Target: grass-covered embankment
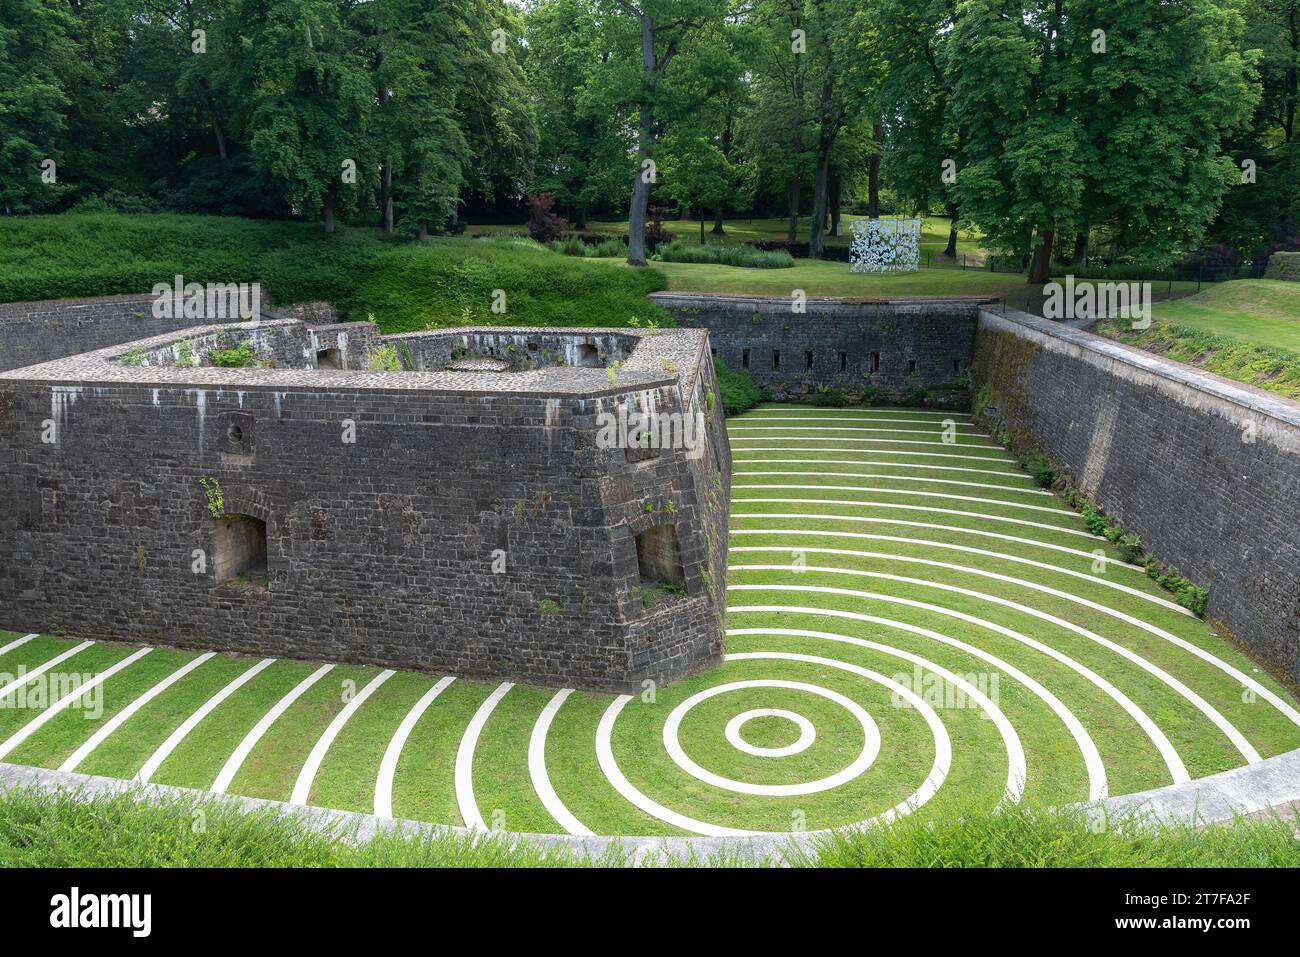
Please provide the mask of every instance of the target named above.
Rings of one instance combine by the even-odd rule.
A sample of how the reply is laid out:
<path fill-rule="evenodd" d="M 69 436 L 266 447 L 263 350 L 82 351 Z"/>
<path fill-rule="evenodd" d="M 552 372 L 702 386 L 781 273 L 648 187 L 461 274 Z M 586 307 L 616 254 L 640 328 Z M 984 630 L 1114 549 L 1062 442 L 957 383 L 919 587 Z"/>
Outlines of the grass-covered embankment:
<path fill-rule="evenodd" d="M 148 292 L 157 282 L 171 283 L 177 274 L 196 282 L 261 282 L 264 293 L 280 306 L 311 300 L 334 302 L 345 319 L 364 319 L 371 313 L 386 332 L 471 323 L 532 325 L 623 326 L 635 318 L 663 320 L 662 314 L 645 299 L 647 293 L 664 288 L 664 277 L 653 271 L 621 268 L 613 263 L 589 262 L 562 256 L 527 240 L 434 239 L 422 244 L 389 239 L 377 230 L 344 228 L 329 237 L 316 225 L 205 216 L 92 214 L 68 214 L 0 219 L 0 302 L 6 302 Z M 504 312 L 492 312 L 495 290 L 505 291 Z"/>
<path fill-rule="evenodd" d="M 476 841 L 450 834 L 382 835 L 361 844 L 305 828 L 297 819 L 268 811 L 244 813 L 222 804 L 183 800 L 156 806 L 120 796 L 84 800 L 18 789 L 0 796 L 0 865 L 15 867 L 524 867 L 629 866 L 631 856 L 617 846 L 596 860 L 575 851 L 512 838 L 484 837 Z M 936 822 L 907 817 L 867 832 L 816 839 L 809 850 L 776 857 L 755 857 L 741 853 L 649 858 L 648 865 L 767 866 L 779 863 L 828 867 L 1300 867 L 1300 845 L 1294 821 L 1268 817 L 1203 828 L 1175 825 L 1149 829 L 1102 827 L 1082 812 L 1054 812 L 1020 807 L 971 813 Z"/>

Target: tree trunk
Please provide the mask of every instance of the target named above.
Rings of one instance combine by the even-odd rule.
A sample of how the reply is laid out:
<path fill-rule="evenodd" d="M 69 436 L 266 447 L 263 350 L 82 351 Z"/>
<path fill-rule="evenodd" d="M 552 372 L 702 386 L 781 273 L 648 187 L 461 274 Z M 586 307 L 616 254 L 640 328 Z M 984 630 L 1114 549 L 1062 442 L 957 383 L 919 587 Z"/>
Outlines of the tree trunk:
<path fill-rule="evenodd" d="M 417 232 L 417 239 L 422 241 L 428 239 L 428 229 L 427 220 L 422 217 L 419 221 Z"/>
<path fill-rule="evenodd" d="M 880 203 L 879 198 L 881 151 L 883 143 L 883 127 L 881 123 L 875 122 L 872 129 L 873 147 L 873 152 L 869 160 L 868 171 L 868 217 L 872 219 L 880 218 Z"/>
<path fill-rule="evenodd" d="M 724 235 L 724 206 L 720 204 L 714 209 L 714 222 L 711 231 L 714 235 Z"/>
<path fill-rule="evenodd" d="M 797 239 L 797 233 L 800 198 L 800 186 L 797 172 L 791 174 L 788 182 L 787 193 L 788 217 L 788 240 L 794 243 Z"/>
<path fill-rule="evenodd" d="M 1076 235 L 1072 260 L 1075 266 L 1080 267 L 1086 266 L 1087 260 L 1088 238 L 1089 240 L 1088 230 L 1085 229 Z"/>
<path fill-rule="evenodd" d="M 828 204 L 828 184 L 830 155 L 830 149 L 828 145 L 825 149 L 819 148 L 815 177 L 809 254 L 810 258 L 820 259 L 824 245 L 824 233 Z"/>
<path fill-rule="evenodd" d="M 335 205 L 334 188 L 332 185 L 325 195 L 323 206 L 323 217 L 324 227 L 327 234 L 333 234 L 335 230 Z"/>
<path fill-rule="evenodd" d="M 831 157 L 835 141 L 838 135 L 840 116 L 834 105 L 835 66 L 828 50 L 824 68 L 818 108 L 819 124 L 814 185 L 813 207 L 810 227 L 809 258 L 820 259 L 824 244 L 824 234 L 828 203 L 828 191 Z"/>
<path fill-rule="evenodd" d="M 947 244 L 945 251 L 946 256 L 955 260 L 957 255 L 957 248 L 958 234 L 957 221 L 959 214 L 959 207 L 954 204 L 946 204 L 946 210 L 950 218 L 950 229 Z"/>
<path fill-rule="evenodd" d="M 838 236 L 840 231 L 841 205 L 841 174 L 837 171 L 831 175 L 830 192 L 829 229 L 831 236 Z"/>
<path fill-rule="evenodd" d="M 632 266 L 646 266 L 645 243 L 645 221 L 651 185 L 643 165 L 651 155 L 653 132 L 653 118 L 648 89 L 643 89 L 639 110 L 636 175 L 629 212 L 629 237 L 627 262 Z M 643 65 L 643 77 L 647 85 L 655 73 L 654 35 L 651 17 L 643 13 L 641 17 L 641 30 Z"/>
<path fill-rule="evenodd" d="M 586 230 L 588 223 L 588 211 L 585 204 L 579 204 L 576 213 L 576 228 L 579 230 Z"/>
<path fill-rule="evenodd" d="M 394 210 L 392 185 L 393 181 L 391 161 L 386 161 L 382 164 L 381 173 L 381 187 L 380 194 L 382 229 L 387 234 L 391 235 L 394 231 Z"/>
<path fill-rule="evenodd" d="M 700 245 L 705 245 L 705 211 L 703 207 L 698 210 L 700 230 Z"/>
<path fill-rule="evenodd" d="M 795 121 L 792 139 L 791 170 L 787 183 L 788 225 L 787 236 L 789 243 L 797 241 L 798 220 L 801 196 L 800 171 L 799 167 L 803 149 L 803 79 L 801 54 L 795 54 L 795 61 L 792 91 L 795 103 Z"/>
<path fill-rule="evenodd" d="M 205 77 L 200 77 L 199 82 L 200 86 L 203 91 L 213 131 L 216 141 L 220 158 L 224 160 L 228 159 L 228 152 L 225 138 L 213 96 L 211 95 L 209 83 Z"/>
<path fill-rule="evenodd" d="M 1028 283 L 1038 285 L 1043 285 L 1050 281 L 1051 259 L 1054 236 L 1054 231 L 1050 229 L 1039 229 L 1040 244 L 1035 247 L 1030 269 Z"/>

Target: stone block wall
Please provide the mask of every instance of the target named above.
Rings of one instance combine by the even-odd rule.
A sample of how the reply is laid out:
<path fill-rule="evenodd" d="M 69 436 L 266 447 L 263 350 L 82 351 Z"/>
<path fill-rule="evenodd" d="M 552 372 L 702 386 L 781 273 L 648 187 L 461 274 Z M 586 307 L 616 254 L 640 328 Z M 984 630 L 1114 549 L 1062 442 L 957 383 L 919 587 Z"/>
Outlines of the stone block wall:
<path fill-rule="evenodd" d="M 1141 538 L 1148 551 L 1210 591 L 1208 613 L 1292 682 L 1300 682 L 1300 404 L 1109 340 L 1019 312 L 981 310 L 972 372 L 978 400 L 993 424 L 1007 431 L 1015 444 L 1040 449 L 1058 461 L 1091 499 Z"/>
<path fill-rule="evenodd" d="M 1265 274 L 1265 278 L 1295 281 L 1300 281 L 1300 252 L 1278 252 L 1271 255 Z"/>
<path fill-rule="evenodd" d="M 640 691 L 643 681 L 667 681 L 721 661 L 730 458 L 705 332 L 697 330 L 507 330 L 513 335 L 630 336 L 634 348 L 613 377 L 601 368 L 551 368 L 501 375 L 436 371 L 383 373 L 313 368 L 308 361 L 333 333 L 286 320 L 259 324 L 268 349 L 299 359 L 291 367 L 231 369 L 119 363 L 127 351 L 167 357 L 181 337 L 200 341 L 215 329 L 193 330 L 0 374 L 0 607 L 0 622 L 14 628 L 290 657 L 357 662 L 615 691 Z M 599 440 L 601 417 L 632 406 L 702 417 L 703 433 L 695 449 L 611 447 Z M 685 593 L 644 600 L 635 536 L 657 525 L 670 525 L 680 555 Z M 266 575 L 218 581 L 258 552 L 255 540 L 223 541 L 224 522 L 242 515 L 265 524 Z M 357 328 L 372 348 L 385 339 Z"/>
<path fill-rule="evenodd" d="M 977 299 L 859 302 L 831 299 L 807 299 L 804 313 L 794 312 L 791 299 L 672 293 L 652 293 L 651 298 L 684 326 L 708 328 L 714 353 L 732 370 L 746 369 L 755 383 L 768 389 L 776 399 L 801 396 L 817 385 L 834 386 L 856 396 L 869 386 L 882 396 L 906 400 L 919 387 L 933 392 L 965 391 L 961 386 L 972 353 L 979 303 Z"/>

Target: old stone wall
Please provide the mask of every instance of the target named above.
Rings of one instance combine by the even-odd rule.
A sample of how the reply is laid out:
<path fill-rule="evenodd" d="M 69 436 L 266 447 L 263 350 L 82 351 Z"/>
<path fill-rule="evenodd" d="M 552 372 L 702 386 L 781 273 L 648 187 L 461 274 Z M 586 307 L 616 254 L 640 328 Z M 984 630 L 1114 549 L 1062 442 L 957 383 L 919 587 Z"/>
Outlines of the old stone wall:
<path fill-rule="evenodd" d="M 910 399 L 920 388 L 934 393 L 966 391 L 961 386 L 972 353 L 979 300 L 898 300 L 886 302 L 855 302 L 831 299 L 807 299 L 802 313 L 794 310 L 793 299 L 656 293 L 650 297 L 684 326 L 708 328 L 714 353 L 732 370 L 747 370 L 756 384 L 768 388 L 774 398 L 799 397 L 817 385 L 835 386 L 855 396 L 870 388 L 883 397 Z"/>
<path fill-rule="evenodd" d="M 120 363 L 123 353 L 170 355 L 175 335 L 0 375 L 0 619 L 9 627 L 291 657 L 359 662 L 608 690 L 638 691 L 643 680 L 667 681 L 721 660 L 730 456 L 705 335 L 696 330 L 638 335 L 626 365 L 611 376 L 605 368 L 551 368 L 498 376 L 450 372 L 369 372 L 297 367 L 228 369 Z M 699 417 L 704 427 L 695 448 L 625 448 L 600 441 L 602 417 L 630 407 Z M 682 563 L 684 595 L 642 580 L 635 536 L 658 525 L 670 525 Z M 310 357 L 331 335 L 286 321 L 260 324 L 286 356 Z M 258 552 L 258 522 L 265 528 L 265 567 L 246 567 Z M 627 335 L 627 330 L 583 330 L 573 335 Z"/>
<path fill-rule="evenodd" d="M 1265 274 L 1266 278 L 1283 280 L 1300 281 L 1300 252 L 1278 252 L 1271 255 Z"/>
<path fill-rule="evenodd" d="M 1210 591 L 1208 613 L 1293 681 L 1300 681 L 1300 404 L 1083 332 L 1020 312 L 981 310 L 972 373 L 979 403 L 987 403 L 986 414 L 1018 444 L 1043 450 L 1057 460 L 1091 499 L 1140 538 L 1148 551 Z"/>

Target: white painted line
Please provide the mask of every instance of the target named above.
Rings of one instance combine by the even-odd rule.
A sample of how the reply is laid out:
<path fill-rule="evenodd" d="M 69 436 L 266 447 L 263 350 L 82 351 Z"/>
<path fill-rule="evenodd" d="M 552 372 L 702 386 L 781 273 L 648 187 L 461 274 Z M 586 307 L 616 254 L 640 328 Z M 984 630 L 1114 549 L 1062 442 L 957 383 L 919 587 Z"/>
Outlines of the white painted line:
<path fill-rule="evenodd" d="M 728 585 L 728 590 L 788 591 L 806 593 L 833 594 L 913 607 L 955 618 L 998 633 L 1035 649 L 1051 657 L 1080 674 L 1118 703 L 1145 731 L 1162 755 L 1175 783 L 1190 780 L 1190 776 L 1171 742 L 1147 714 L 1126 695 L 1108 681 L 1085 666 L 1054 648 L 1022 633 L 987 620 L 948 607 L 895 596 L 855 590 L 815 586 L 773 584 L 769 585 Z M 773 610 L 780 611 L 783 606 L 770 606 Z"/>
<path fill-rule="evenodd" d="M 477 709 L 465 731 L 459 744 L 454 767 L 454 781 L 458 808 L 465 826 L 472 829 L 489 830 L 479 811 L 474 794 L 472 779 L 474 754 L 480 734 L 488 719 L 499 702 L 514 685 L 509 681 L 499 685 Z"/>
<path fill-rule="evenodd" d="M 951 448 L 980 449 L 988 449 L 1006 452 L 1002 446 L 994 444 L 966 443 L 953 443 L 940 441 L 906 440 L 875 438 L 855 438 L 839 436 L 829 436 L 823 439 L 812 438 L 805 436 L 772 435 L 749 437 L 732 437 L 729 441 L 736 442 L 765 441 L 788 441 L 804 443 L 806 451 L 815 451 L 817 447 L 805 445 L 810 442 L 829 441 L 896 445 L 894 444 L 936 446 Z M 969 455 L 971 456 L 951 456 L 994 461 L 1011 462 L 1012 460 L 998 456 Z M 874 449 L 871 454 L 876 454 Z"/>
<path fill-rule="evenodd" d="M 885 417 L 881 416 L 833 416 L 821 415 L 787 416 L 745 415 L 736 420 L 747 424 L 758 421 L 807 421 L 830 422 L 880 422 L 937 425 L 941 425 L 945 420 Z M 952 419 L 953 423 L 959 427 L 977 427 L 973 421 Z M 981 437 L 991 437 L 987 434 L 976 433 Z M 974 433 L 960 433 L 969 435 Z"/>
<path fill-rule="evenodd" d="M 1025 565 L 1078 578 L 1097 585 L 1114 589 L 1159 605 L 1187 617 L 1196 617 L 1189 609 L 1169 599 L 1109 580 L 1101 575 L 1083 572 L 1006 553 L 932 540 L 864 533 L 817 530 L 782 529 L 731 529 L 729 535 L 765 535 L 826 537 L 862 539 L 891 542 L 957 551 Z M 778 551 L 809 550 L 804 545 L 786 547 L 769 546 L 770 550 Z M 947 567 L 993 576 L 992 572 L 985 572 L 968 566 L 952 565 Z M 889 559 L 927 563 L 924 559 L 906 557 L 891 553 Z M 735 546 L 729 550 L 760 550 L 744 546 Z M 1112 563 L 1117 563 L 1118 559 L 1106 559 Z M 1022 584 L 1022 579 L 1011 579 Z M 859 553 L 870 556 L 877 553 Z"/>
<path fill-rule="evenodd" d="M 568 834 L 594 836 L 594 832 L 581 823 L 567 808 L 554 790 L 546 768 L 545 749 L 547 735 L 556 713 L 567 698 L 573 693 L 573 689 L 561 689 L 549 701 L 535 722 L 530 738 L 528 753 L 529 772 L 533 787 L 545 809 Z"/>
<path fill-rule="evenodd" d="M 23 636 L 12 641 L 0 648 L 0 655 L 3 655 L 25 644 L 40 635 L 37 633 L 32 633 Z"/>
<path fill-rule="evenodd" d="M 780 498 L 732 498 L 733 503 L 756 503 L 834 505 L 864 508 L 877 508 L 927 512 L 976 518 L 995 523 L 1010 523 L 1105 542 L 1104 538 L 1086 531 L 1071 529 L 1045 523 L 990 514 L 926 506 L 859 500 Z"/>
<path fill-rule="evenodd" d="M 890 479 L 902 482 L 911 482 L 953 485 L 1020 494 L 1052 497 L 1052 493 L 1044 489 L 1032 488 L 1019 488 L 1003 484 L 936 478 L 904 474 L 844 472 L 834 470 L 817 472 L 797 470 L 746 470 L 733 472 L 733 477 L 769 476 L 852 477 L 872 479 Z M 750 464 L 745 461 L 737 464 Z"/>
<path fill-rule="evenodd" d="M 197 725 L 224 701 L 250 680 L 276 660 L 272 658 L 267 658 L 251 666 L 215 694 L 183 722 L 170 735 L 145 763 L 134 778 L 141 783 L 149 783 L 153 775 L 163 763 Z"/>
<path fill-rule="evenodd" d="M 1073 555 L 1145 575 L 1144 569 L 1107 556 L 1099 548 L 1095 553 L 1047 542 L 978 529 L 901 520 L 889 518 L 808 513 L 740 513 L 732 512 L 730 518 L 735 519 L 798 519 L 895 525 L 974 535 L 1043 548 Z M 766 530 L 753 530 L 758 534 Z"/>
<path fill-rule="evenodd" d="M 830 609 L 824 610 L 786 606 L 734 606 L 728 609 L 729 613 L 769 610 L 848 618 L 903 630 L 951 646 L 989 663 L 1026 687 L 1049 707 L 1065 725 L 1080 749 L 1088 774 L 1090 799 L 1102 799 L 1108 795 L 1108 783 L 1104 763 L 1093 740 L 1077 717 L 1051 692 L 1040 683 L 1010 663 L 981 649 L 946 635 L 908 623 L 881 617 Z M 905 657 L 913 657 L 908 652 L 865 639 L 833 633 L 798 629 L 774 628 L 740 628 L 727 630 L 727 635 L 783 635 L 818 638 L 858 645 Z M 1015 780 L 1014 769 L 1009 766 L 1007 797 L 1012 796 L 1011 785 Z M 935 667 L 927 662 L 926 667 Z"/>
<path fill-rule="evenodd" d="M 941 419 L 946 418 L 959 418 L 969 420 L 973 418 L 969 413 L 899 408 L 857 409 L 839 411 L 827 408 L 793 405 L 777 404 L 759 406 L 737 417 L 740 420 L 772 412 L 789 413 L 800 413 L 799 417 L 809 417 L 824 416 L 837 418 L 841 416 L 848 418 L 862 416 L 869 418 L 888 415 L 931 416 Z M 926 419 L 915 419 L 915 421 L 930 421 Z"/>
<path fill-rule="evenodd" d="M 969 502 L 1044 512 L 1074 520 L 1078 517 L 1072 510 L 1064 507 L 1051 507 L 1004 500 L 957 494 L 882 487 L 769 483 L 757 483 L 755 484 L 732 484 L 733 489 L 759 490 L 774 489 L 809 491 L 841 491 L 892 494 Z"/>
<path fill-rule="evenodd" d="M 944 435 L 943 430 L 919 429 L 880 428 L 857 426 L 728 426 L 728 433 L 744 431 L 779 431 L 784 430 L 795 431 L 830 432 L 852 431 L 857 432 L 879 432 L 899 434 L 918 434 L 938 437 Z M 1003 448 L 999 446 L 970 443 L 943 442 L 942 444 L 962 445 L 981 448 Z M 969 437 L 991 438 L 987 433 L 964 432 L 954 434 Z"/>
<path fill-rule="evenodd" d="M 0 688 L 0 699 L 2 699 L 78 653 L 93 645 L 93 641 L 87 640 L 54 657 L 37 667 L 32 669 Z"/>
<path fill-rule="evenodd" d="M 1086 638 L 1123 657 L 1168 686 L 1188 701 L 1227 736 L 1249 764 L 1258 762 L 1262 757 L 1238 729 L 1220 712 L 1180 680 L 1142 656 L 1122 645 L 1074 623 L 1035 608 L 994 595 L 953 585 L 904 576 L 854 569 L 808 566 L 803 571 L 874 578 L 954 593 L 999 605 L 1047 622 Z M 730 566 L 733 571 L 768 570 L 789 571 L 789 565 L 747 566 Z M 1076 599 L 1104 612 L 1105 606 Z M 1058 593 L 1063 597 L 1071 597 L 1064 593 Z"/>
<path fill-rule="evenodd" d="M 453 676 L 444 676 L 423 694 L 410 710 L 398 727 L 385 752 L 377 776 L 374 800 L 374 814 L 379 817 L 393 818 L 392 791 L 396 769 L 404 746 L 417 723 L 434 700 L 455 680 Z"/>
<path fill-rule="evenodd" d="M 808 453 L 821 452 L 841 454 L 870 455 L 891 455 L 933 458 L 959 459 L 967 462 L 978 461 L 994 464 L 1004 464 L 1011 467 L 1004 471 L 989 471 L 993 474 L 1030 478 L 1019 471 L 1014 461 L 993 456 L 979 456 L 905 450 L 828 448 L 808 445 L 802 442 L 792 446 L 735 447 L 732 451 L 737 454 L 759 452 L 793 452 Z M 764 441 L 758 438 L 736 438 L 734 442 Z M 860 459 L 849 460 L 851 464 L 873 464 Z M 838 460 L 811 460 L 815 461 L 840 461 Z M 904 463 L 910 468 L 912 463 Z M 802 440 L 792 439 L 798 443 Z"/>
<path fill-rule="evenodd" d="M 333 742 L 351 717 L 371 695 L 376 690 L 394 674 L 394 670 L 383 670 L 378 674 L 350 699 L 334 717 L 314 746 L 300 772 L 288 803 L 302 805 L 308 804 L 312 784 L 322 762 Z"/>
<path fill-rule="evenodd" d="M 215 655 L 214 651 L 199 656 L 188 662 L 160 681 L 139 696 L 107 722 L 58 767 L 58 771 L 71 772 L 110 735 L 148 703 Z"/>
<path fill-rule="evenodd" d="M 12 735 L 0 745 L 0 759 L 4 758 L 25 740 L 57 715 L 107 680 L 150 652 L 152 648 L 142 648 L 103 671 L 47 707 L 39 714 Z"/>
<path fill-rule="evenodd" d="M 740 458 L 741 453 L 760 451 L 755 449 L 734 449 L 733 462 L 738 465 L 765 464 L 837 464 L 904 469 L 924 469 L 948 472 L 959 472 L 992 475 L 1033 482 L 1032 477 L 1021 472 L 1006 470 L 983 469 L 944 465 L 925 464 L 905 462 L 885 462 L 856 459 Z M 1049 495 L 1053 493 L 1039 489 L 1020 489 L 1013 486 L 994 485 L 989 487 L 1003 488 L 1015 492 L 1028 491 Z M 912 477 L 906 472 L 881 477 L 908 479 Z M 884 452 L 872 454 L 926 454 L 922 453 L 903 453 Z M 795 451 L 790 449 L 773 449 L 765 451 Z M 814 474 L 842 474 L 834 471 Z M 956 458 L 967 458 L 963 456 L 950 456 Z"/>
<path fill-rule="evenodd" d="M 250 753 L 279 718 L 308 690 L 336 666 L 333 664 L 325 664 L 306 677 L 280 699 L 252 728 L 224 764 L 210 790 L 216 793 L 225 793 Z"/>

